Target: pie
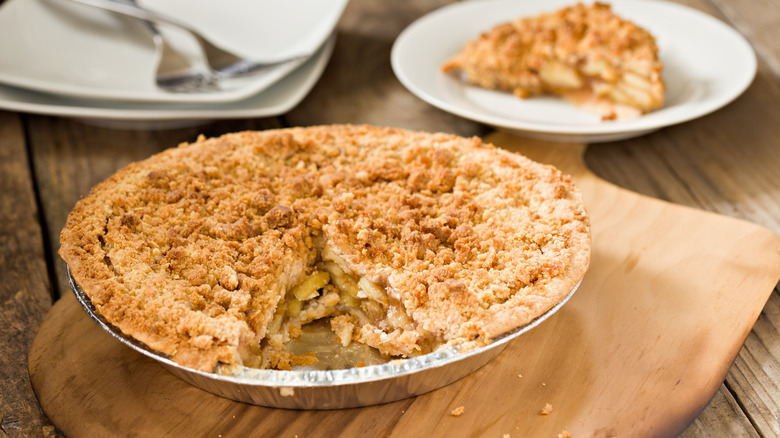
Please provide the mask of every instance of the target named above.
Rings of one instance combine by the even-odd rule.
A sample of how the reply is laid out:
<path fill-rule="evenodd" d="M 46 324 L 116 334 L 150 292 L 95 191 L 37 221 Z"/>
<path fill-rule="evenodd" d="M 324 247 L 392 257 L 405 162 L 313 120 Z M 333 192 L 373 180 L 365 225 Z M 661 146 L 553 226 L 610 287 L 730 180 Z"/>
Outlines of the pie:
<path fill-rule="evenodd" d="M 589 264 L 591 227 L 578 190 L 562 172 L 472 138 L 370 126 L 331 125 L 234 133 L 184 144 L 128 166 L 96 186 L 74 207 L 61 234 L 61 253 L 74 279 L 91 300 L 99 314 L 122 331 L 182 365 L 203 371 L 226 372 L 236 366 L 284 369 L 317 361 L 313 354 L 296 355 L 285 350 L 285 344 L 300 334 L 302 325 L 326 317 L 341 343 L 362 342 L 393 358 L 413 357 L 451 345 L 466 350 L 488 344 L 497 336 L 531 321 L 561 301 L 578 284 Z"/>
<path fill-rule="evenodd" d="M 463 80 L 480 87 L 509 91 L 521 98 L 542 94 L 560 95 L 577 105 L 600 114 L 603 119 L 628 119 L 654 110 L 663 106 L 665 85 L 661 77 L 663 66 L 658 57 L 658 49 L 654 37 L 646 30 L 614 14 L 609 5 L 598 2 L 586 7 L 582 3 L 533 17 L 523 17 L 496 26 L 488 32 L 469 42 L 441 67 L 444 72 L 458 73 Z"/>

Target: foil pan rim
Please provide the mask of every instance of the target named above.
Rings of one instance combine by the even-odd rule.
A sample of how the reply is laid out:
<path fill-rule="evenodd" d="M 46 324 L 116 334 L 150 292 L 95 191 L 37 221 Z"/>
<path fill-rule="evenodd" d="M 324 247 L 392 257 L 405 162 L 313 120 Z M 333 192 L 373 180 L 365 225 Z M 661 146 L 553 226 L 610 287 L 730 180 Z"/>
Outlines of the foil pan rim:
<path fill-rule="evenodd" d="M 67 264 L 66 271 L 71 288 L 79 302 L 91 318 L 113 337 L 134 350 L 167 366 L 216 381 L 251 386 L 276 388 L 283 387 L 297 388 L 316 387 L 330 387 L 372 382 L 395 378 L 439 367 L 474 356 L 507 343 L 522 334 L 534 328 L 559 310 L 572 296 L 582 283 L 582 277 L 561 301 L 533 320 L 499 336 L 491 344 L 461 353 L 457 345 L 412 358 L 394 360 L 386 363 L 353 368 L 329 370 L 282 370 L 260 369 L 239 366 L 237 371 L 231 374 L 222 374 L 202 371 L 183 366 L 173 361 L 166 355 L 150 348 L 141 342 L 125 334 L 98 313 L 91 300 L 74 279 Z"/>

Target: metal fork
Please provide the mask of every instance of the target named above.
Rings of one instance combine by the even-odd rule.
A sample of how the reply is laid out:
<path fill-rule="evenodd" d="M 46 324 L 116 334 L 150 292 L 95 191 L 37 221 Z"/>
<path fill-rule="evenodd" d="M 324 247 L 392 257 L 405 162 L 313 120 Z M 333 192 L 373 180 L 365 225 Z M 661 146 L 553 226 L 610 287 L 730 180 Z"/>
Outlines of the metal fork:
<path fill-rule="evenodd" d="M 166 90 L 177 93 L 210 92 L 219 90 L 217 78 L 207 65 L 193 65 L 170 46 L 153 22 L 146 20 L 140 20 L 150 32 L 159 57 L 157 64 L 155 79 L 157 86 Z M 116 0 L 134 3 L 136 0 Z"/>
<path fill-rule="evenodd" d="M 187 25 L 177 20 L 143 8 L 133 0 L 71 0 L 79 3 L 134 17 L 143 21 L 152 34 L 154 42 L 161 56 L 158 68 L 157 83 L 160 87 L 175 92 L 213 91 L 222 88 L 226 81 L 233 79 L 248 79 L 253 75 L 263 73 L 273 68 L 293 68 L 307 60 L 305 55 L 297 56 L 285 60 L 273 62 L 257 62 L 243 58 L 218 47 Z M 200 47 L 203 57 L 203 66 L 192 66 L 166 43 L 156 24 L 165 24 L 175 26 L 188 31 L 195 39 Z"/>

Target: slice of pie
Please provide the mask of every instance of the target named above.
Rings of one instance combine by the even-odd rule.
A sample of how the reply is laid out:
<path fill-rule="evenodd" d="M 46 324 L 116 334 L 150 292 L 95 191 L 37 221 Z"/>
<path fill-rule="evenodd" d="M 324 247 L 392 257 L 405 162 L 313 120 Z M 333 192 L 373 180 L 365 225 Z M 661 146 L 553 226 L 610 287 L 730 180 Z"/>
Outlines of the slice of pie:
<path fill-rule="evenodd" d="M 554 12 L 501 24 L 466 44 L 462 50 L 442 66 L 443 72 L 459 72 L 465 81 L 484 88 L 506 90 L 521 98 L 542 94 L 558 94 L 577 105 L 598 113 L 604 120 L 631 118 L 661 107 L 664 101 L 664 84 L 661 77 L 663 67 L 658 58 L 658 48 L 652 35 L 646 30 L 615 15 L 608 4 L 597 3 L 587 6 L 580 3 Z"/>
<path fill-rule="evenodd" d="M 490 343 L 492 339 L 541 315 L 567 295 L 586 273 L 590 254 L 589 220 L 580 195 L 570 179 L 554 168 L 482 143 L 479 139 L 366 126 L 339 125 L 230 134 L 183 145 L 124 168 L 97 186 L 73 208 L 61 233 L 61 253 L 74 278 L 103 317 L 124 332 L 183 365 L 200 370 L 224 372 L 234 366 L 287 369 L 317 361 L 313 354 L 292 354 L 285 346 L 301 333 L 301 326 L 325 318 L 343 345 L 358 341 L 393 357 L 410 357 L 448 346 L 469 349 Z"/>

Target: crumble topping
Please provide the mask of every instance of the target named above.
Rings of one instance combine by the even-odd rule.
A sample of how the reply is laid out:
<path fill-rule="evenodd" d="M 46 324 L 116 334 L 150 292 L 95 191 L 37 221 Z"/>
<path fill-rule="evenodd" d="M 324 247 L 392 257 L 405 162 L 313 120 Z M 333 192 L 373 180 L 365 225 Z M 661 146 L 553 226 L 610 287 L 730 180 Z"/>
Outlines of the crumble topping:
<path fill-rule="evenodd" d="M 556 169 L 483 143 L 480 139 L 367 126 L 335 125 L 236 133 L 184 144 L 122 169 L 96 187 L 74 207 L 61 234 L 61 255 L 99 313 L 119 329 L 185 366 L 208 371 L 232 365 L 284 369 L 317 361 L 313 354 L 295 355 L 284 350 L 285 343 L 299 335 L 303 324 L 326 317 L 343 345 L 360 341 L 390 356 L 409 357 L 453 344 L 468 349 L 487 344 L 492 338 L 532 320 L 559 302 L 581 278 L 588 267 L 590 244 L 588 217 L 575 185 Z"/>
<path fill-rule="evenodd" d="M 506 90 L 521 98 L 548 93 L 561 95 L 575 104 L 600 114 L 603 119 L 631 118 L 663 106 L 665 85 L 660 77 L 663 67 L 658 58 L 658 49 L 654 38 L 648 31 L 614 14 L 610 5 L 596 2 L 588 7 L 581 3 L 533 17 L 522 17 L 499 25 L 466 44 L 462 50 L 442 66 L 443 72 L 459 72 L 465 81 L 484 88 Z"/>

